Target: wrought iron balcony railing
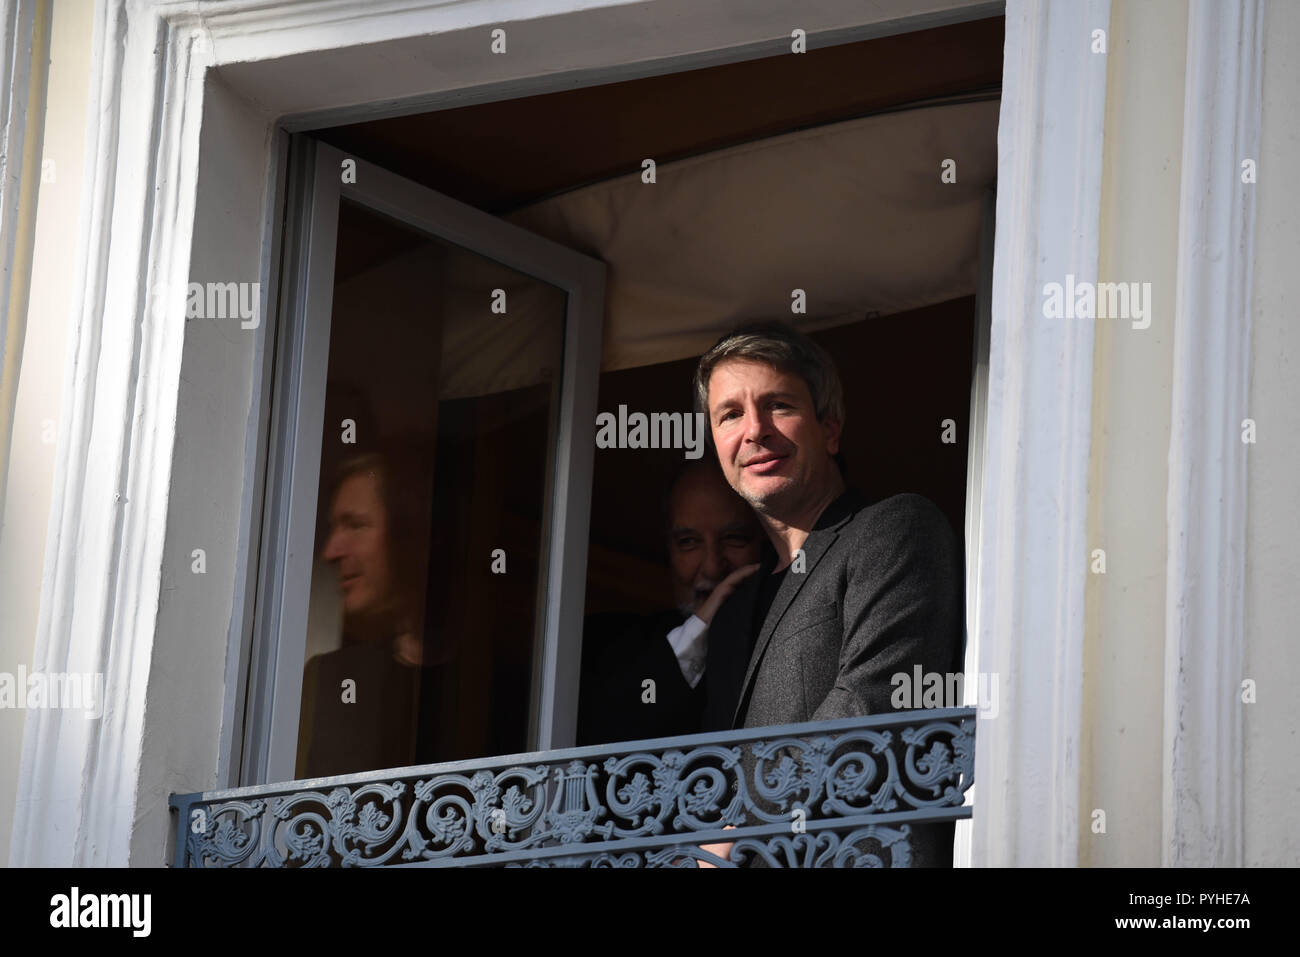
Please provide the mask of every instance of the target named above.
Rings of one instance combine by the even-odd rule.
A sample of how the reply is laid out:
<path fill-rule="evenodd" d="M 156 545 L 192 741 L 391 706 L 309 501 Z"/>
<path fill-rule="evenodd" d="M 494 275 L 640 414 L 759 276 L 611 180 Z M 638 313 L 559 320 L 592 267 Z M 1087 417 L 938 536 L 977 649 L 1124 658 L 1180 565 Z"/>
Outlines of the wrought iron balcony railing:
<path fill-rule="evenodd" d="M 973 813 L 964 796 L 973 783 L 975 710 L 964 708 L 919 711 L 554 751 L 172 796 L 176 816 L 176 867 L 465 866 L 696 866 L 700 860 L 726 867 L 754 864 L 780 867 L 911 866 L 916 825 L 957 820 Z M 725 859 L 700 847 L 721 842 L 732 844 Z"/>

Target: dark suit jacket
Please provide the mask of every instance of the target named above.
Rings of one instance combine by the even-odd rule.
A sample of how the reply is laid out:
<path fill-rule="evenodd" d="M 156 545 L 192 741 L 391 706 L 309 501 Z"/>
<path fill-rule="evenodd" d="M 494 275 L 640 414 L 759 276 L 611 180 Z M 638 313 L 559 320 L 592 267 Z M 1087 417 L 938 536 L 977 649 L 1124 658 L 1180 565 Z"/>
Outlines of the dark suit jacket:
<path fill-rule="evenodd" d="M 360 643 L 347 643 L 337 650 L 310 658 L 304 673 L 304 693 L 297 774 L 301 777 L 316 777 L 455 760 L 472 756 L 459 751 L 448 730 L 455 728 L 454 696 L 448 694 L 457 675 L 449 665 L 407 666 L 394 660 L 392 641 L 383 640 Z M 351 679 L 356 700 L 343 702 L 342 682 Z"/>
<path fill-rule="evenodd" d="M 686 620 L 686 616 L 674 609 L 650 615 L 610 614 L 589 616 L 584 624 L 582 677 L 580 688 L 577 745 L 586 745 L 693 734 L 699 732 L 706 685 L 703 678 L 693 690 L 684 679 L 676 656 L 667 640 L 668 633 Z M 644 701 L 644 680 L 654 680 L 654 702 Z"/>
<path fill-rule="evenodd" d="M 851 488 L 823 511 L 803 546 L 806 566 L 802 575 L 788 570 L 751 652 L 752 621 L 761 581 L 773 571 L 774 557 L 767 558 L 759 572 L 745 581 L 718 612 L 710 629 L 703 728 L 709 730 L 756 727 L 893 712 L 891 676 L 921 666 L 923 672 L 951 673 L 962 668 L 961 556 L 950 524 L 933 502 L 914 494 L 897 495 L 872 504 Z M 950 865 L 952 824 L 913 826 L 912 865 Z"/>

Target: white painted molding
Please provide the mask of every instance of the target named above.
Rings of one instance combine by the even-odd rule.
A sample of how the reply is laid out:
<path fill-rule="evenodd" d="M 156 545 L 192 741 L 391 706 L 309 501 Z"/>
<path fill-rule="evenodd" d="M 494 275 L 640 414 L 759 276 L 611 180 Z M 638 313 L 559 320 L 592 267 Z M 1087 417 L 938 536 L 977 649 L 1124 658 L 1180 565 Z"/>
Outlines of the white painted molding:
<path fill-rule="evenodd" d="M 1090 443 L 1094 321 L 1043 318 L 1044 283 L 1096 279 L 1107 56 L 1090 52 L 1093 29 L 1109 30 L 1109 0 L 1066 3 L 1008 0 L 1000 137 L 986 441 L 975 616 L 981 672 L 998 675 L 998 716 L 978 721 L 976 755 L 977 803 L 973 818 L 972 863 L 976 866 L 1070 866 L 1078 861 L 1081 705 L 1086 565 L 1087 474 Z"/>
<path fill-rule="evenodd" d="M 36 205 L 40 180 L 47 72 L 52 14 L 48 0 L 10 0 L 0 7 L 0 515 L 3 511 L 19 369 L 25 331 L 31 256 L 34 243 Z"/>
<path fill-rule="evenodd" d="M 966 680 L 963 705 L 980 705 L 978 673 L 980 668 L 979 637 L 976 615 L 980 562 L 980 526 L 986 439 L 990 332 L 996 204 L 996 189 L 991 187 L 982 198 L 979 252 L 979 284 L 977 288 L 974 345 L 972 364 L 964 533 L 965 575 L 965 639 L 963 670 Z M 972 820 L 965 819 L 955 822 L 953 867 L 969 868 L 972 863 Z M 967 794 L 966 803 L 978 807 L 978 784 L 973 784 Z"/>
<path fill-rule="evenodd" d="M 1244 585 L 1246 554 L 1247 445 L 1241 442 L 1241 423 L 1249 411 L 1255 186 L 1242 183 L 1242 160 L 1259 158 L 1262 92 L 1263 6 L 1261 0 L 1233 3 L 1193 0 L 1189 17 L 1185 90 L 1167 523 L 1162 864 L 1166 866 L 1241 867 L 1243 862 L 1243 725 L 1240 696 L 1244 657 Z"/>
<path fill-rule="evenodd" d="M 30 0 L 15 0 L 0 7 L 0 369 L 5 363 L 9 313 L 9 293 L 17 232 L 25 137 L 27 122 L 35 23 L 36 4 Z"/>
<path fill-rule="evenodd" d="M 185 326 L 162 316 L 166 304 L 150 299 L 148 290 L 164 284 L 184 289 L 188 268 L 197 163 L 194 155 L 201 116 L 204 42 L 192 27 L 170 25 L 147 3 L 113 0 L 96 5 L 83 232 L 77 246 L 71 368 L 63 401 L 34 662 L 39 670 L 104 673 L 104 714 L 96 720 L 58 709 L 35 709 L 27 714 L 11 849 L 11 864 L 34 866 L 122 865 L 128 862 L 159 596 L 158 585 L 167 513 L 180 363 Z"/>

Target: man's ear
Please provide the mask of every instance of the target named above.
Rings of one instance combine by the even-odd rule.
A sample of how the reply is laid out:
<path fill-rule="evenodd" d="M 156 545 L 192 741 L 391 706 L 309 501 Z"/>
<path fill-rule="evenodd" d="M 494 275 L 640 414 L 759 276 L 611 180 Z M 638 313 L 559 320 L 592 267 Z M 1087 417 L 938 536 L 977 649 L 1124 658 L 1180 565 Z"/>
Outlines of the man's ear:
<path fill-rule="evenodd" d="M 827 453 L 833 456 L 839 452 L 840 442 L 843 424 L 840 420 L 828 417 L 821 422 L 827 434 Z"/>

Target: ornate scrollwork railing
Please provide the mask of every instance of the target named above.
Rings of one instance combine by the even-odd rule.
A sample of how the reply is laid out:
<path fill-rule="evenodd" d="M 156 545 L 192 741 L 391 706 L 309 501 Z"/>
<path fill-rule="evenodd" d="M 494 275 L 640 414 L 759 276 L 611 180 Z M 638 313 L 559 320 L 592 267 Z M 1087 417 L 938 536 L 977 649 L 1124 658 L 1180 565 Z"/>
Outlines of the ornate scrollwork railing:
<path fill-rule="evenodd" d="M 973 782 L 975 710 L 965 708 L 919 711 L 572 749 L 175 796 L 169 802 L 176 813 L 176 867 L 491 866 L 695 867 L 700 860 L 722 866 L 764 865 L 781 867 L 912 866 L 916 839 L 932 826 L 972 815 L 964 797 Z M 725 859 L 700 846 L 721 841 L 732 845 Z"/>

